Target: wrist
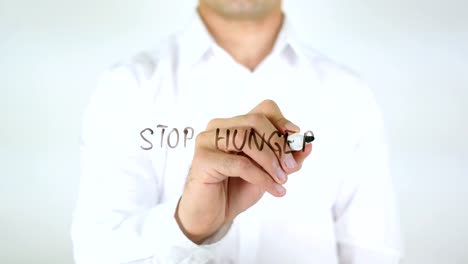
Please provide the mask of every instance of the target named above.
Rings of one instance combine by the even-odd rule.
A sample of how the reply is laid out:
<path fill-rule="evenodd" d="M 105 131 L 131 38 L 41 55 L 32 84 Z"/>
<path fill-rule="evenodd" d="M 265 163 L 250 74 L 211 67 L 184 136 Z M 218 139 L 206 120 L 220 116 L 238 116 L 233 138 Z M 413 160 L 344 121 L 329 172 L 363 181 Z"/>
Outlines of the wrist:
<path fill-rule="evenodd" d="M 192 215 L 198 215 L 190 212 L 193 209 L 187 208 L 183 201 L 182 196 L 179 200 L 174 216 L 179 227 L 186 237 L 196 244 L 200 245 L 200 244 L 214 233 L 217 231 L 213 230 L 213 224 L 211 227 L 206 225 L 206 221 L 194 221 L 194 219 L 201 219 L 201 217 L 197 217 Z"/>

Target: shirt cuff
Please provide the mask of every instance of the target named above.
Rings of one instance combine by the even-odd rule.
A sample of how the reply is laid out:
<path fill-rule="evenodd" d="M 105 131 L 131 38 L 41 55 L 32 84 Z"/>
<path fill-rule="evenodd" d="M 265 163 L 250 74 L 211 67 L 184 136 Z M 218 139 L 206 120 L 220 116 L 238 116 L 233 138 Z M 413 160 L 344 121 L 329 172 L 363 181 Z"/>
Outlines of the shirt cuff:
<path fill-rule="evenodd" d="M 147 218 L 144 226 L 142 232 L 148 239 L 150 244 L 154 246 L 154 254 L 153 256 L 155 263 L 204 263 L 215 260 L 215 256 L 212 249 L 222 242 L 224 237 L 228 234 L 231 229 L 231 224 L 225 225 L 217 232 L 208 238 L 200 245 L 196 244 L 186 237 L 180 228 L 175 218 L 175 212 L 178 205 L 179 199 L 160 204 L 151 210 Z"/>

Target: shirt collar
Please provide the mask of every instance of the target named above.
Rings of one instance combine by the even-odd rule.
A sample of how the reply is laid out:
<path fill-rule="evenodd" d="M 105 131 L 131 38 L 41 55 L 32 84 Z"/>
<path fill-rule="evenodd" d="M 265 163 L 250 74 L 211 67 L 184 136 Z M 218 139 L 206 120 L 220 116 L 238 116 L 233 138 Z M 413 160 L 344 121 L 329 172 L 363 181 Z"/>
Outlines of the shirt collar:
<path fill-rule="evenodd" d="M 179 53 L 180 55 L 179 59 L 181 64 L 184 65 L 191 66 L 197 63 L 217 45 L 204 24 L 198 12 L 197 11 L 191 23 L 182 33 L 178 38 Z M 290 21 L 285 14 L 283 21 L 283 24 L 275 43 L 271 54 L 279 54 L 286 57 L 289 63 L 294 63 L 299 57 L 301 53 L 294 41 L 294 33 Z"/>

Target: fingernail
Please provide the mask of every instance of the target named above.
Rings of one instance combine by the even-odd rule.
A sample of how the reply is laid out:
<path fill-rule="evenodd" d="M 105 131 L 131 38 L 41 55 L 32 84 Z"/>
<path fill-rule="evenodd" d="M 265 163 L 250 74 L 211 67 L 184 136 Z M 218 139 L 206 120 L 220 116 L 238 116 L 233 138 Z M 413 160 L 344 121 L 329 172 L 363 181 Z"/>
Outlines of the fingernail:
<path fill-rule="evenodd" d="M 300 128 L 296 125 L 290 121 L 287 121 L 285 124 L 285 128 L 290 131 L 292 131 L 299 132 L 300 130 Z"/>
<path fill-rule="evenodd" d="M 285 166 L 289 169 L 294 169 L 297 165 L 296 161 L 295 160 L 292 155 L 288 154 L 286 156 L 285 154 L 284 162 Z"/>
<path fill-rule="evenodd" d="M 282 185 L 278 184 L 277 185 L 276 182 L 274 187 L 276 190 L 280 195 L 284 195 L 286 192 L 286 190 Z"/>
<path fill-rule="evenodd" d="M 286 182 L 287 179 L 287 175 L 286 174 L 280 166 L 279 165 L 276 169 L 276 174 L 280 182 L 282 183 Z"/>

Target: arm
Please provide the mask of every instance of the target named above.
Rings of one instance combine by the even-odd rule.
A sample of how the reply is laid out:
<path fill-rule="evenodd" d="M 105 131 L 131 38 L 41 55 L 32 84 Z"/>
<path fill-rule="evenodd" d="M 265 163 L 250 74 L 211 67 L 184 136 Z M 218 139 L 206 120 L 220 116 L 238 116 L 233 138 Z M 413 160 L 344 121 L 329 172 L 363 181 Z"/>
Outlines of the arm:
<path fill-rule="evenodd" d="M 387 158 L 387 149 L 382 119 L 380 112 L 370 91 L 366 90 L 363 103 L 359 105 L 356 121 L 360 131 L 355 148 L 351 151 L 349 169 L 345 172 L 333 210 L 334 215 L 338 250 L 340 264 L 365 264 L 369 263 L 392 264 L 399 263 L 400 259 L 398 216 L 396 209 L 394 193 Z"/>
<path fill-rule="evenodd" d="M 200 246 L 187 239 L 179 227 L 174 217 L 178 201 L 161 202 L 159 198 L 161 191 L 160 179 L 162 172 L 155 170 L 148 155 L 150 153 L 141 149 L 140 130 L 147 126 L 145 114 L 148 114 L 147 103 L 149 96 L 143 87 L 143 83 L 135 78 L 135 72 L 124 67 L 120 67 L 104 75 L 84 114 L 81 144 L 81 168 L 79 196 L 72 226 L 72 237 L 76 263 L 151 263 L 155 261 L 159 263 L 204 263 L 213 258 L 209 249 L 216 244 Z M 223 237 L 228 229 L 224 229 L 210 242 L 215 242 Z"/>

